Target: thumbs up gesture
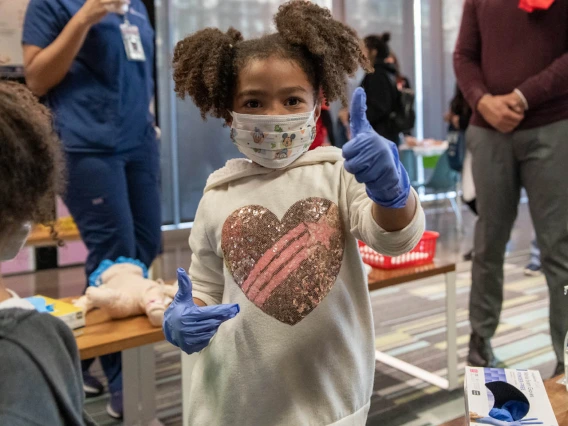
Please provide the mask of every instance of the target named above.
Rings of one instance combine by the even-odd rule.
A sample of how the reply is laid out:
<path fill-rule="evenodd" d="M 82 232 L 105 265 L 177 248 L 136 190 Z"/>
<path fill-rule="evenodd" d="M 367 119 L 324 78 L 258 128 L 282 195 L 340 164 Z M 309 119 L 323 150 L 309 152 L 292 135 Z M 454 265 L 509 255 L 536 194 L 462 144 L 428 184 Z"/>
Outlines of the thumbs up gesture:
<path fill-rule="evenodd" d="M 398 149 L 395 144 L 382 137 L 373 130 L 366 116 L 366 94 L 363 88 L 357 88 L 353 95 L 350 114 L 352 139 L 343 146 L 344 167 L 349 173 L 353 174 L 358 182 L 365 184 L 369 198 L 379 205 L 388 208 L 404 208 L 410 193 L 410 184 L 408 176 L 399 159 Z"/>
<path fill-rule="evenodd" d="M 173 301 L 164 315 L 163 330 L 167 341 L 176 346 L 188 354 L 199 352 L 206 347 L 222 323 L 233 318 L 240 312 L 239 304 L 209 306 L 205 307 L 198 307 L 193 300 L 191 281 L 184 269 L 180 268 L 177 272 L 179 289 Z"/>

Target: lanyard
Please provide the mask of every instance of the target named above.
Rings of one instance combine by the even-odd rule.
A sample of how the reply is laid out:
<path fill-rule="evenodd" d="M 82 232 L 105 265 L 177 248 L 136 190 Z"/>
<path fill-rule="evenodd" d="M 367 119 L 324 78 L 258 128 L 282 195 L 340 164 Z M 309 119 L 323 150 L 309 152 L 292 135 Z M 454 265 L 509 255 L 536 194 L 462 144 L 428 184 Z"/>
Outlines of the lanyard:
<path fill-rule="evenodd" d="M 136 25 L 131 25 L 128 18 L 128 14 L 130 9 L 130 5 L 123 15 L 124 23 L 120 25 L 126 55 L 129 61 L 145 61 L 146 59 L 142 42 L 139 29 Z"/>
<path fill-rule="evenodd" d="M 123 16 L 124 20 L 124 24 L 128 26 L 130 26 L 130 22 L 129 21 L 128 16 L 130 9 L 130 5 L 128 5 L 128 7 L 125 11 L 124 15 Z"/>

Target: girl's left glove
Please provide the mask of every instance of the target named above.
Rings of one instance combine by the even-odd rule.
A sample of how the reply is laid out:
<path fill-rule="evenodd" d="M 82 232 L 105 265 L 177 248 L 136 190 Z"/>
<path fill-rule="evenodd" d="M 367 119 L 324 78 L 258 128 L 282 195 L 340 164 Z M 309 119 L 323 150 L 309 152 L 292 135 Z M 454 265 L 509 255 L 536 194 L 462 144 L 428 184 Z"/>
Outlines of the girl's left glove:
<path fill-rule="evenodd" d="M 405 207 L 409 196 L 411 187 L 408 175 L 399 160 L 398 150 L 395 144 L 382 137 L 372 129 L 366 115 L 366 94 L 363 88 L 357 88 L 354 93 L 351 104 L 351 125 L 352 139 L 343 146 L 344 167 L 349 173 L 353 174 L 358 182 L 365 184 L 369 198 L 377 204 L 387 208 L 401 208 Z"/>
<path fill-rule="evenodd" d="M 233 318 L 240 312 L 239 304 L 226 304 L 202 307 L 197 306 L 193 301 L 192 288 L 192 283 L 185 270 L 181 268 L 178 271 L 178 279 L 179 289 L 173 301 L 165 313 L 164 318 L 163 329 L 166 340 L 188 354 L 199 352 L 207 346 L 219 328 L 224 322 Z"/>

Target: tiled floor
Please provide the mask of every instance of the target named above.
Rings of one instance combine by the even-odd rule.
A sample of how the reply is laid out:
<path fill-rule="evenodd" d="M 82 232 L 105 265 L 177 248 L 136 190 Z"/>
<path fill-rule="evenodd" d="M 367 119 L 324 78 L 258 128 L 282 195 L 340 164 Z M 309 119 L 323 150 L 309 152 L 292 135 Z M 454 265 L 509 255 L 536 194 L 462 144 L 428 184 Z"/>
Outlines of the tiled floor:
<path fill-rule="evenodd" d="M 463 403 L 460 390 L 451 393 L 435 392 L 432 397 L 421 399 L 419 393 L 434 391 L 427 387 L 393 371 L 380 369 L 378 365 L 376 380 L 378 384 L 372 410 L 373 415 L 368 425 L 393 426 L 418 426 L 435 425 L 463 411 Z M 15 276 L 6 278 L 6 284 L 24 296 L 40 293 L 52 297 L 61 297 L 77 295 L 83 290 L 85 279 L 81 266 Z M 463 254 L 471 249 L 474 217 L 464 209 L 464 233 L 457 232 L 455 218 L 448 205 L 442 204 L 437 208 L 430 208 L 427 212 L 427 228 L 441 232 L 437 257 L 444 260 L 460 262 Z M 179 390 L 180 379 L 179 372 L 179 356 L 166 344 L 156 346 L 158 370 L 157 375 L 159 394 L 158 399 L 161 419 L 168 425 L 179 425 L 181 405 Z M 161 267 L 164 279 L 174 279 L 177 266 L 187 267 L 191 259 L 187 243 L 188 230 L 165 236 L 165 251 Z M 511 257 L 521 269 L 527 255 L 530 241 L 533 235 L 527 205 L 521 205 L 519 212 L 519 217 L 511 238 L 508 248 Z M 116 425 L 104 415 L 104 398 L 90 402 L 89 410 L 101 424 Z M 396 403 L 404 402 L 408 398 L 413 402 L 403 415 L 399 415 L 388 407 L 387 395 Z M 464 293 L 459 296 L 460 303 L 465 304 L 469 294 Z M 390 333 L 379 323 L 377 333 Z M 468 275 L 466 264 L 464 274 Z M 390 410 L 390 415 L 386 416 L 386 411 Z M 376 309 L 383 309 L 377 304 Z"/>

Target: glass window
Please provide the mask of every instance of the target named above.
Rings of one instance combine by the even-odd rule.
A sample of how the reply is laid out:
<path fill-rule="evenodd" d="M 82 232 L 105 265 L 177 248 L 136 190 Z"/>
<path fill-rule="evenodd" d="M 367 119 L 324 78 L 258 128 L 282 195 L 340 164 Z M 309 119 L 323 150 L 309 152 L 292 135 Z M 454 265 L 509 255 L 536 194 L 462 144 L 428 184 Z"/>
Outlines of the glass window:
<path fill-rule="evenodd" d="M 409 30 L 412 32 L 412 28 L 405 27 L 405 15 L 404 11 L 405 1 L 399 0 L 349 0 L 346 4 L 345 17 L 346 23 L 356 29 L 360 37 L 363 38 L 372 34 L 381 34 L 387 32 L 391 32 L 391 49 L 396 53 L 401 64 L 401 69 L 406 70 L 411 67 L 411 63 L 407 63 L 404 46 L 405 32 Z"/>
<path fill-rule="evenodd" d="M 455 86 L 455 79 L 453 67 L 453 53 L 459 32 L 464 1 L 465 0 L 453 0 L 443 2 L 443 21 L 444 43 L 443 49 L 444 63 L 444 74 L 446 77 L 444 83 L 444 99 L 449 103 L 454 94 Z"/>
<path fill-rule="evenodd" d="M 439 23 L 436 18 L 440 18 L 437 14 L 440 10 L 438 5 L 433 5 L 430 0 L 421 0 L 422 55 L 421 69 L 423 82 L 423 127 L 424 131 L 423 136 L 426 138 L 442 138 L 444 135 L 444 127 L 442 119 L 441 104 L 442 101 L 439 92 L 441 85 L 440 71 L 442 67 L 438 53 L 441 34 L 440 29 L 434 25 Z"/>

